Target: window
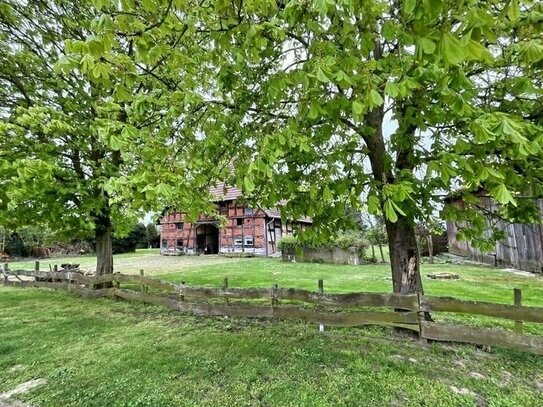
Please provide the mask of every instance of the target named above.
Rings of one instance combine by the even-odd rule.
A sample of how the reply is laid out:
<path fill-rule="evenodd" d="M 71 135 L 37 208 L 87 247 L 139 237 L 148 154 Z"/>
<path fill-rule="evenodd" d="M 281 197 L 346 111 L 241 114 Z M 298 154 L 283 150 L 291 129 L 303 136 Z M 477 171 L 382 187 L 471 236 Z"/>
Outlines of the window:
<path fill-rule="evenodd" d="M 181 239 L 177 239 L 177 247 L 183 247 L 183 240 Z"/>
<path fill-rule="evenodd" d="M 245 237 L 244 239 L 239 237 L 234 239 L 234 246 L 239 247 L 243 246 L 246 247 L 253 247 L 254 245 L 254 240 L 252 236 L 248 236 L 250 237 Z M 243 242 L 245 242 L 244 246 L 243 243 Z"/>
<path fill-rule="evenodd" d="M 180 223 L 176 223 L 176 227 L 178 230 L 182 230 L 184 227 L 184 223 L 182 222 L 178 222 Z"/>
<path fill-rule="evenodd" d="M 243 224 L 243 218 L 236 218 L 236 225 L 238 226 L 242 226 Z"/>
<path fill-rule="evenodd" d="M 168 241 L 165 239 L 163 239 L 162 242 L 162 248 L 167 248 L 168 246 Z"/>
<path fill-rule="evenodd" d="M 219 202 L 219 210 L 222 211 L 226 211 L 228 207 L 227 203 L 223 201 Z"/>
<path fill-rule="evenodd" d="M 245 208 L 245 215 L 253 215 L 253 208 Z"/>

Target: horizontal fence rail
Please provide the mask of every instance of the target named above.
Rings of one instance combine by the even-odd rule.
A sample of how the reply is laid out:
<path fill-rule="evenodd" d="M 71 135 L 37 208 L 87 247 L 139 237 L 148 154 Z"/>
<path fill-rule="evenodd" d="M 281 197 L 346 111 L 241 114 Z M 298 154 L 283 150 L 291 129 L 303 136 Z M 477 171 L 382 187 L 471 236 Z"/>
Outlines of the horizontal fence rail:
<path fill-rule="evenodd" d="M 464 300 L 448 297 L 361 292 L 341 294 L 324 293 L 324 280 L 318 280 L 318 292 L 274 286 L 267 288 L 230 288 L 225 277 L 221 288 L 195 287 L 183 283 L 177 284 L 145 276 L 142 269 L 139 275 L 129 275 L 117 273 L 98 276 L 92 276 L 73 271 L 40 271 L 38 261 L 34 271 L 9 269 L 6 263 L 1 271 L 0 282 L 6 286 L 47 288 L 66 291 L 89 298 L 117 298 L 157 305 L 200 316 L 221 316 L 299 320 L 319 324 L 321 332 L 327 326 L 345 327 L 366 325 L 370 324 L 408 329 L 418 333 L 420 340 L 449 341 L 501 347 L 543 355 L 543 336 L 523 335 L 523 322 L 543 323 L 543 308 L 522 306 L 521 290 L 513 289 L 514 305 Z M 428 322 L 428 314 L 436 312 L 460 313 L 500 318 L 514 321 L 514 332 L 510 331 Z M 241 300 L 265 300 L 269 304 L 251 303 L 242 303 Z M 128 283 L 130 288 L 120 288 L 121 283 Z M 387 312 L 375 308 L 393 308 Z M 363 307 L 374 308 L 370 310 L 359 310 Z"/>

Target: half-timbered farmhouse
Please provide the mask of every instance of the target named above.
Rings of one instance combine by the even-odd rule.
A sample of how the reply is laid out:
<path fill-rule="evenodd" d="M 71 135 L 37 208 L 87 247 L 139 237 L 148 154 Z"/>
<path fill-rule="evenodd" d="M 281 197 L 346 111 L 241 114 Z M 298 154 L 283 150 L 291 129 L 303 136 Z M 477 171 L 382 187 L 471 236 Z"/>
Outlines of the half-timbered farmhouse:
<path fill-rule="evenodd" d="M 291 222 L 282 222 L 279 210 L 248 206 L 242 202 L 242 192 L 239 188 L 225 187 L 223 183 L 211 189 L 219 214 L 227 217 L 227 223 L 225 227 L 221 228 L 218 220 L 203 213 L 195 223 L 188 222 L 184 213 L 174 211 L 165 213 L 160 219 L 161 229 L 161 253 L 166 255 L 187 254 L 211 254 L 235 252 L 243 252 L 269 256 L 278 253 L 277 246 L 282 236 L 292 234 L 295 228 L 303 228 L 310 224 L 311 220 L 307 218 Z"/>

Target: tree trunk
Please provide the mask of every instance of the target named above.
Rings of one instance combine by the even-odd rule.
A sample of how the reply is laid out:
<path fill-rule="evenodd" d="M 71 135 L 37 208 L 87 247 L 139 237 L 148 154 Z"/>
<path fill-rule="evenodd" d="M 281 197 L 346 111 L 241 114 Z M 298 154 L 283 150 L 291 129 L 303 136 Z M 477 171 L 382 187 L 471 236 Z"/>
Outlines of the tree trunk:
<path fill-rule="evenodd" d="M 112 274 L 113 272 L 112 236 L 112 226 L 110 216 L 98 216 L 95 221 L 95 232 L 96 248 L 97 262 L 96 275 Z"/>
<path fill-rule="evenodd" d="M 434 263 L 433 252 L 433 245 L 432 234 L 429 234 L 427 238 L 428 249 L 429 253 L 429 260 L 430 264 L 432 264 Z"/>
<path fill-rule="evenodd" d="M 420 258 L 419 258 L 414 225 L 405 217 L 399 217 L 396 223 L 385 220 L 389 244 L 393 284 L 393 293 L 406 294 L 423 293 L 420 271 Z"/>
<path fill-rule="evenodd" d="M 378 245 L 378 247 L 380 252 L 381 262 L 384 263 L 385 263 L 384 253 L 383 252 L 382 244 L 379 240 Z"/>
<path fill-rule="evenodd" d="M 371 246 L 372 256 L 373 262 L 376 262 L 375 251 L 374 245 L 372 242 Z"/>

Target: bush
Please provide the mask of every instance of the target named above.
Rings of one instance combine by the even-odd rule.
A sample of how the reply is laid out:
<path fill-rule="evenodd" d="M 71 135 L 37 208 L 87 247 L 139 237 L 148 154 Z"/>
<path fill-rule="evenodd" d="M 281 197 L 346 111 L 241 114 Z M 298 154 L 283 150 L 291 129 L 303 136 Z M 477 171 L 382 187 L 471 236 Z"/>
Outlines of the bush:
<path fill-rule="evenodd" d="M 302 240 L 294 236 L 287 236 L 282 238 L 278 245 L 278 249 L 287 253 L 292 254 L 302 251 L 305 249 L 315 249 L 319 248 L 328 249 L 338 248 L 346 250 L 354 248 L 360 256 L 363 256 L 368 245 L 365 240 L 354 234 L 343 234 L 324 242 L 316 242 L 311 239 L 306 239 Z"/>
<path fill-rule="evenodd" d="M 278 244 L 278 250 L 283 251 L 289 253 L 295 253 L 297 249 L 301 247 L 299 240 L 296 237 L 292 236 L 286 236 L 281 238 L 280 242 Z"/>

